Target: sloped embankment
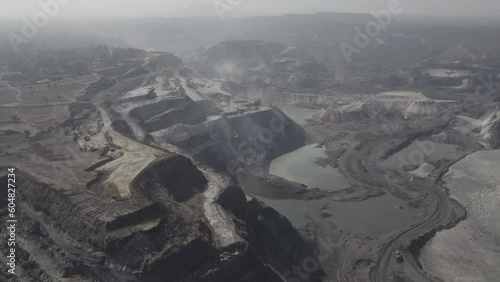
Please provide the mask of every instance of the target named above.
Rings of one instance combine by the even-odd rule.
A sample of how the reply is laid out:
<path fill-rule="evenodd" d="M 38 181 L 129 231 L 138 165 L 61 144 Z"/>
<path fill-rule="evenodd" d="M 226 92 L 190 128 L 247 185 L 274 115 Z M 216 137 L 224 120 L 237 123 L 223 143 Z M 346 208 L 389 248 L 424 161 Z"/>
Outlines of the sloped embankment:
<path fill-rule="evenodd" d="M 83 281 L 208 281 L 283 281 L 279 273 L 289 269 L 310 253 L 309 248 L 288 221 L 272 211 L 263 209 L 257 202 L 247 202 L 245 195 L 239 187 L 230 181 L 216 182 L 209 186 L 205 175 L 184 156 L 175 155 L 152 163 L 135 178 L 131 186 L 133 190 L 131 199 L 113 201 L 94 192 L 76 187 L 68 189 L 39 181 L 27 173 L 19 171 L 18 178 L 22 180 L 18 200 L 20 225 L 17 230 L 19 238 L 19 278 L 41 281 L 61 281 L 65 278 Z M 223 230 L 232 230 L 236 239 L 219 244 L 226 233 L 212 227 L 212 215 L 206 214 L 207 208 L 201 209 L 199 203 L 208 187 L 214 191 L 206 204 L 215 208 L 223 217 Z"/>
<path fill-rule="evenodd" d="M 179 124 L 165 130 L 159 131 L 152 134 L 155 141 L 159 144 L 170 143 L 182 149 L 196 160 L 209 165 L 216 170 L 226 170 L 230 164 L 234 164 L 245 159 L 255 160 L 260 158 L 269 160 L 297 149 L 305 145 L 306 135 L 304 129 L 275 107 L 271 109 L 227 118 L 223 117 L 192 126 L 183 124 Z"/>
<path fill-rule="evenodd" d="M 203 111 L 198 104 L 194 103 L 191 99 L 185 98 L 169 98 L 156 103 L 146 105 L 133 109 L 130 113 L 130 115 L 138 120 L 142 128 L 149 132 L 161 130 L 172 126 L 179 123 L 183 124 L 194 125 L 206 121 L 206 117 Z"/>
<path fill-rule="evenodd" d="M 357 121 L 370 120 L 382 115 L 395 114 L 402 118 L 408 118 L 412 116 L 417 116 L 434 115 L 453 108 L 457 107 L 460 103 L 453 101 L 423 100 L 417 101 L 394 101 L 375 100 L 371 101 L 356 101 L 346 105 L 339 105 L 334 103 L 327 108 L 320 111 L 313 116 L 314 119 L 318 121 L 332 123 L 340 123 Z"/>

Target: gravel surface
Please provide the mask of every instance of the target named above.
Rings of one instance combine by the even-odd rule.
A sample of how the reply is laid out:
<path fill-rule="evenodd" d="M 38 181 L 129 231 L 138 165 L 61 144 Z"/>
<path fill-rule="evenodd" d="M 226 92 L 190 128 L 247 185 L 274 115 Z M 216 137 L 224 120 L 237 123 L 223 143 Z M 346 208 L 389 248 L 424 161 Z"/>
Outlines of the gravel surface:
<path fill-rule="evenodd" d="M 473 154 L 453 166 L 444 178 L 452 196 L 464 206 L 468 213 L 468 218 L 452 229 L 439 232 L 422 251 L 420 259 L 427 271 L 439 277 L 445 281 L 470 281 L 483 282 L 498 281 L 500 274 L 500 185 L 499 165 L 500 161 L 500 151 L 487 151 Z"/>

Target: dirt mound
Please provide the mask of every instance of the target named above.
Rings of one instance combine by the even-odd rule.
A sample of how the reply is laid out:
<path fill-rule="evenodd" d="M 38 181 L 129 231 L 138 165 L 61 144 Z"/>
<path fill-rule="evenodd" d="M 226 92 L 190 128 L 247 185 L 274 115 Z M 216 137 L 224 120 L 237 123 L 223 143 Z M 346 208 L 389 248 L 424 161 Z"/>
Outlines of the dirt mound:
<path fill-rule="evenodd" d="M 192 164 L 190 160 L 182 156 L 174 156 L 156 162 L 150 165 L 141 172 L 134 180 L 132 185 L 136 191 L 141 194 L 145 194 L 154 199 L 159 200 L 167 198 L 171 196 L 178 202 L 183 202 L 188 200 L 195 194 L 203 191 L 207 182 L 202 173 Z"/>
<path fill-rule="evenodd" d="M 484 146 L 490 149 L 497 149 L 500 145 L 500 111 L 496 110 L 489 110 L 484 112 L 478 116 L 470 117 L 471 116 L 461 115 L 457 116 L 458 122 L 455 128 L 459 131 L 463 133 L 467 134 L 472 137 L 475 141 Z"/>
<path fill-rule="evenodd" d="M 352 102 L 334 102 L 326 109 L 321 110 L 313 116 L 313 119 L 322 122 L 328 122 L 339 123 L 355 121 L 369 120 L 379 116 L 385 116 L 391 119 L 397 118 L 408 119 L 414 116 L 431 116 L 453 108 L 457 106 L 459 102 L 449 101 L 444 101 L 425 99 L 418 99 L 414 100 L 404 99 L 383 99 L 380 96 L 380 99 L 370 100 L 360 100 Z"/>

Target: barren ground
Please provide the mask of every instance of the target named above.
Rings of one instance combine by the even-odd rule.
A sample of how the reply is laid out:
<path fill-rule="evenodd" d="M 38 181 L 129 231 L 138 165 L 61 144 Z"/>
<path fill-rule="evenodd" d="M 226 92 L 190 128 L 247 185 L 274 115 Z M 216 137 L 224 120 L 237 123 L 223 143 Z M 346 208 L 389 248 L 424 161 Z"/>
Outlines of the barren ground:
<path fill-rule="evenodd" d="M 438 233 L 423 250 L 420 258 L 425 268 L 430 272 L 446 281 L 461 282 L 469 281 L 484 282 L 497 281 L 500 274 L 500 220 L 500 178 L 498 171 L 500 156 L 500 151 L 490 151 L 488 152 L 479 152 L 469 156 L 452 167 L 444 179 L 452 197 L 456 198 L 466 209 L 468 213 L 468 218 L 455 227 Z"/>

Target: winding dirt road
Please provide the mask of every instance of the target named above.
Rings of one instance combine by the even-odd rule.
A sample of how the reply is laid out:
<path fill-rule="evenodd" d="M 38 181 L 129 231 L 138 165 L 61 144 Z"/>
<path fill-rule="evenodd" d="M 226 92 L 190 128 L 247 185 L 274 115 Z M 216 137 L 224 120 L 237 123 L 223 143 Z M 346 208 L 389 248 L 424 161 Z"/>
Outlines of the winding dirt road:
<path fill-rule="evenodd" d="M 425 215 L 410 225 L 390 235 L 386 244 L 378 253 L 378 260 L 369 273 L 370 282 L 384 282 L 393 281 L 395 277 L 395 270 L 403 271 L 405 278 L 415 282 L 426 281 L 436 281 L 435 277 L 429 277 L 427 273 L 419 268 L 418 264 L 408 248 L 415 239 L 445 228 L 449 228 L 455 225 L 459 220 L 465 216 L 465 211 L 457 202 L 448 197 L 447 192 L 434 181 L 426 179 L 416 179 L 412 181 L 405 175 L 395 173 L 394 177 L 386 177 L 381 169 L 377 167 L 377 162 L 373 160 L 374 151 L 392 138 L 410 138 L 419 132 L 414 131 L 401 134 L 367 141 L 346 153 L 341 159 L 341 164 L 354 179 L 367 185 L 383 188 L 388 194 L 392 191 L 397 191 L 407 194 L 411 191 L 416 192 L 420 195 L 425 195 Z M 394 254 L 399 248 L 402 252 L 405 259 L 400 263 L 396 262 Z M 420 129 L 420 133 L 436 128 L 436 124 Z"/>

